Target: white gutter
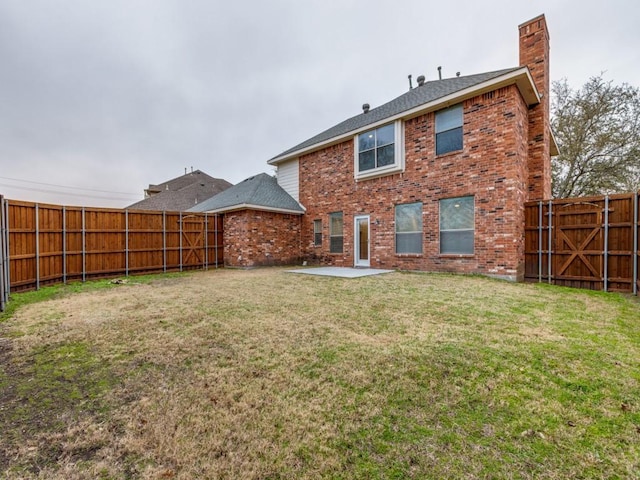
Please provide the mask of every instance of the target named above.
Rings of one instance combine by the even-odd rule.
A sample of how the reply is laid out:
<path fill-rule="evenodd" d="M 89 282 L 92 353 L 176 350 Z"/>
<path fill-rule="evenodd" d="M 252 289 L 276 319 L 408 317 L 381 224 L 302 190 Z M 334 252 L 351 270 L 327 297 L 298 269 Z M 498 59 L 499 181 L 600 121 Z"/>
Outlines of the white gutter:
<path fill-rule="evenodd" d="M 541 99 L 531 75 L 529 69 L 525 66 L 511 72 L 464 89 L 407 110 L 343 134 L 272 159 L 266 162 L 271 165 L 276 165 L 282 162 L 319 149 L 347 140 L 357 134 L 399 119 L 409 119 L 427 112 L 442 109 L 472 97 L 510 85 L 515 83 L 528 106 L 538 104 Z"/>

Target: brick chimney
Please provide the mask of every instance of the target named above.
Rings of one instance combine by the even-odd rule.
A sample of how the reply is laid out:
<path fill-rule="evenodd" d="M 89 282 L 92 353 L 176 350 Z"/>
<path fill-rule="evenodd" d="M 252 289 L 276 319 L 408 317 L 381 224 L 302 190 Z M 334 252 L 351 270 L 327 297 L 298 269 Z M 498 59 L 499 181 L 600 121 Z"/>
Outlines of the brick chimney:
<path fill-rule="evenodd" d="M 538 92 L 542 98 L 539 104 L 529 108 L 528 139 L 528 178 L 529 200 L 551 199 L 551 171 L 550 148 L 551 137 L 550 128 L 550 105 L 549 101 L 550 91 L 549 56 L 549 35 L 544 14 L 529 21 L 519 25 L 519 48 L 520 66 L 527 66 L 530 71 Z"/>

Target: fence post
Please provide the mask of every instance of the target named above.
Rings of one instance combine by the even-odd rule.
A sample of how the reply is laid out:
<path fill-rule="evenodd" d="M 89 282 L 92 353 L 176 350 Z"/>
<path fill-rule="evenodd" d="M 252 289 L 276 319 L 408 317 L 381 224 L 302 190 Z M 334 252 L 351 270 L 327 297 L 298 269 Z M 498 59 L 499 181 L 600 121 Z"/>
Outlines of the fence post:
<path fill-rule="evenodd" d="M 214 233 L 215 237 L 214 241 L 215 249 L 214 247 L 215 255 L 215 266 L 216 270 L 218 267 L 218 231 L 219 215 L 215 214 L 214 218 L 215 220 L 214 229 Z"/>
<path fill-rule="evenodd" d="M 82 207 L 82 282 L 86 282 L 86 222 L 85 207 Z"/>
<path fill-rule="evenodd" d="M 538 280 L 540 284 L 542 280 L 542 246 L 543 242 L 542 235 L 542 222 L 543 218 L 542 207 L 543 204 L 541 200 L 538 204 L 539 209 L 538 228 L 538 234 L 539 238 L 538 245 Z"/>
<path fill-rule="evenodd" d="M 125 210 L 125 276 L 129 277 L 129 219 L 128 210 Z"/>
<path fill-rule="evenodd" d="M 0 312 L 5 311 L 5 305 L 8 299 L 7 296 L 7 286 L 5 283 L 6 278 L 5 274 L 5 270 L 7 267 L 5 260 L 5 234 L 6 236 L 5 220 L 4 197 L 0 194 Z"/>
<path fill-rule="evenodd" d="M 63 222 L 62 229 L 62 244 L 63 250 L 62 254 L 63 270 L 63 284 L 67 283 L 67 278 L 66 249 L 66 208 L 64 205 L 62 208 L 62 213 L 63 217 L 62 222 Z"/>
<path fill-rule="evenodd" d="M 603 264 L 603 279 L 604 283 L 603 287 L 604 292 L 608 291 L 608 244 L 609 222 L 609 196 L 605 195 L 604 229 L 604 234 L 603 257 L 604 255 Z"/>
<path fill-rule="evenodd" d="M 552 200 L 549 200 L 548 204 L 549 208 L 548 215 L 548 276 L 548 283 L 551 284 L 552 282 L 552 240 L 553 230 L 552 223 L 553 219 L 552 206 Z"/>
<path fill-rule="evenodd" d="M 166 241 L 166 211 L 163 210 L 163 263 L 163 272 L 166 273 L 167 271 L 167 262 Z"/>
<path fill-rule="evenodd" d="M 36 286 L 36 290 L 40 290 L 40 266 L 39 243 L 39 206 L 36 202 L 35 207 L 35 264 Z"/>
<path fill-rule="evenodd" d="M 5 229 L 6 233 L 5 240 L 5 263 L 6 261 L 5 277 L 6 301 L 8 301 L 11 290 L 10 260 L 10 237 L 9 200 L 5 199 L 4 203 L 5 213 Z"/>
<path fill-rule="evenodd" d="M 638 263 L 639 259 L 638 252 L 638 208 L 639 196 L 637 192 L 633 195 L 634 203 L 634 210 L 633 233 L 633 252 L 632 256 L 633 266 L 633 286 L 632 290 L 634 295 L 638 295 Z"/>
<path fill-rule="evenodd" d="M 204 227 L 205 225 L 204 234 L 204 269 L 208 271 L 208 219 L 207 214 L 205 211 L 205 216 Z"/>
<path fill-rule="evenodd" d="M 179 271 L 181 272 L 183 271 L 183 267 L 182 260 L 183 262 L 182 247 L 182 243 L 183 243 L 182 239 L 183 233 L 182 216 L 182 212 L 180 212 L 179 215 L 179 233 L 180 237 L 179 242 L 179 256 L 180 254 L 179 263 Z"/>

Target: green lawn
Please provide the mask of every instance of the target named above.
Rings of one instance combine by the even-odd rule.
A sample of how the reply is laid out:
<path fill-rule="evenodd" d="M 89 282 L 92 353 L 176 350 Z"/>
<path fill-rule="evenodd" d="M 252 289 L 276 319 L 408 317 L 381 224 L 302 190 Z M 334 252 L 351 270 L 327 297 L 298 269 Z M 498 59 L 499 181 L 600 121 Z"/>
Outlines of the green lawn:
<path fill-rule="evenodd" d="M 97 478 L 388 479 L 503 478 L 507 479 L 640 478 L 640 303 L 636 297 L 529 284 L 514 284 L 474 276 L 404 273 L 349 279 L 296 275 L 277 268 L 248 271 L 226 270 L 132 279 L 120 286 L 105 281 L 14 296 L 12 311 L 0 318 L 0 478 L 92 479 Z"/>

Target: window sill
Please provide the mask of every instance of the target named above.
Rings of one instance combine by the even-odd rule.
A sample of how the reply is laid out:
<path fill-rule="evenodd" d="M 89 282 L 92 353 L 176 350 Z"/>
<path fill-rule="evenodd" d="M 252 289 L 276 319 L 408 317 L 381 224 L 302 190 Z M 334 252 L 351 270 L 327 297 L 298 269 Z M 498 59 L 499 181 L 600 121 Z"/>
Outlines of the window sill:
<path fill-rule="evenodd" d="M 396 165 L 386 168 L 380 169 L 370 170 L 363 173 L 355 173 L 355 180 L 358 181 L 372 179 L 390 175 L 403 172 L 404 170 L 402 165 Z"/>
<path fill-rule="evenodd" d="M 452 151 L 438 155 L 437 154 L 435 158 L 438 159 L 446 158 L 448 157 L 457 155 L 463 152 L 465 150 L 461 149 L 459 150 Z"/>
<path fill-rule="evenodd" d="M 462 254 L 446 253 L 442 253 L 438 255 L 440 258 L 474 258 L 476 254 Z"/>
<path fill-rule="evenodd" d="M 395 253 L 395 256 L 401 258 L 421 258 L 425 255 L 422 253 Z"/>

